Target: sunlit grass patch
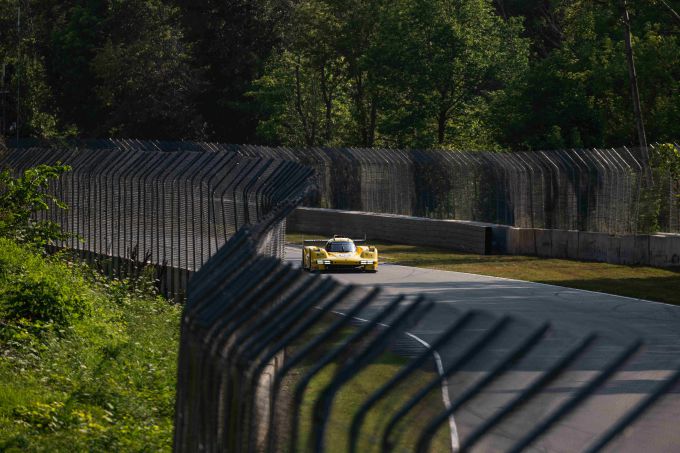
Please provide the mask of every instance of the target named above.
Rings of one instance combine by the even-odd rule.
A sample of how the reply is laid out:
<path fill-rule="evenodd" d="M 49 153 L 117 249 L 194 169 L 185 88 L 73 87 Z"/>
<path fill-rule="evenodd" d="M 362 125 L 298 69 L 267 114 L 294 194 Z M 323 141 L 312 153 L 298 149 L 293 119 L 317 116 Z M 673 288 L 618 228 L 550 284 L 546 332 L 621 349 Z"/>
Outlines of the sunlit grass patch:
<path fill-rule="evenodd" d="M 339 390 L 334 399 L 324 437 L 326 451 L 339 453 L 348 451 L 351 424 L 358 411 L 373 393 L 387 383 L 408 363 L 408 359 L 393 353 L 385 353 L 358 373 Z M 380 452 L 382 436 L 392 416 L 412 397 L 429 382 L 437 377 L 433 369 L 419 369 L 410 374 L 367 411 L 356 441 L 356 452 Z M 409 451 L 414 445 L 427 422 L 444 409 L 440 391 L 438 386 L 436 391 L 429 392 L 397 426 L 395 442 L 404 451 Z M 338 371 L 337 363 L 333 363 L 322 369 L 309 384 L 305 393 L 300 415 L 300 428 L 298 434 L 299 446 L 313 448 L 309 444 L 312 440 L 311 432 L 317 426 L 313 417 L 314 405 Z M 441 429 L 433 439 L 433 445 L 445 451 L 450 442 L 450 432 Z"/>
<path fill-rule="evenodd" d="M 85 309 L 65 322 L 43 323 L 36 329 L 30 317 L 19 321 L 7 317 L 7 311 L 0 310 L 1 329 L 0 348 L 0 451 L 170 451 L 172 443 L 177 352 L 180 308 L 151 293 L 133 289 L 127 282 L 103 279 L 78 262 L 39 256 L 33 251 L 4 240 L 0 249 L 0 263 L 28 263 L 0 277 L 0 295 L 11 284 L 15 274 L 22 271 L 31 282 L 58 275 L 65 294 L 78 293 L 72 303 L 82 303 Z"/>

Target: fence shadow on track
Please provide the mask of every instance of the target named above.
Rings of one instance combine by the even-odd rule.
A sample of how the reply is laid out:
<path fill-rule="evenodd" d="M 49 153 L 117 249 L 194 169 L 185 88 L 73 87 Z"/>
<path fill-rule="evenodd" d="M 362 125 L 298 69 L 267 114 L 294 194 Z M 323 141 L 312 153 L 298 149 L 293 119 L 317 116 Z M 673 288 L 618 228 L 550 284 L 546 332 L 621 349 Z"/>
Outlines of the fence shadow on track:
<path fill-rule="evenodd" d="M 74 169 L 49 189 L 72 206 L 68 212 L 49 211 L 46 215 L 84 238 L 69 245 L 82 251 L 130 261 L 133 249 L 152 264 L 192 270 L 181 326 L 174 447 L 176 451 L 285 452 L 304 451 L 351 452 L 452 451 L 519 451 L 563 435 L 564 426 L 574 426 L 583 407 L 597 405 L 600 397 L 621 391 L 619 373 L 642 345 L 636 339 L 623 345 L 595 335 L 567 340 L 548 325 L 528 326 L 523 321 L 482 311 L 458 312 L 446 331 L 426 341 L 412 332 L 428 329 L 424 323 L 434 304 L 419 296 L 379 298 L 380 289 L 367 290 L 339 284 L 331 278 L 310 274 L 281 262 L 285 218 L 307 193 L 311 171 L 299 163 L 266 157 L 254 158 L 223 149 L 181 151 L 183 144 L 175 144 L 177 150 L 66 150 L 14 149 L 2 161 L 18 171 L 36 164 L 62 161 Z M 613 441 L 620 442 L 622 429 L 635 427 L 636 419 L 658 399 L 667 396 L 680 377 L 677 370 L 634 399 L 599 417 L 588 438 L 580 439 L 579 449 L 597 451 Z"/>
<path fill-rule="evenodd" d="M 445 332 L 415 353 L 404 344 L 418 342 L 411 332 L 433 306 L 426 298 L 397 296 L 375 307 L 379 289 L 368 291 L 342 285 L 324 276 L 311 274 L 256 253 L 267 234 L 266 224 L 241 229 L 192 279 L 183 321 L 177 400 L 175 451 L 289 452 L 466 451 L 478 446 L 484 451 L 520 451 L 562 429 L 560 424 L 614 380 L 615 376 L 642 345 L 639 341 L 613 346 L 595 334 L 575 340 L 564 350 L 551 351 L 549 360 L 528 379 L 522 363 L 542 357 L 556 334 L 548 324 L 521 329 L 524 333 L 516 336 L 518 320 L 478 311 L 460 312 Z M 595 451 L 606 445 L 680 378 L 677 372 L 620 412 L 608 414 L 609 420 L 581 447 Z M 609 347 L 608 359 L 593 368 L 591 354 L 598 348 Z M 587 378 L 578 372 L 589 359 Z M 509 437 L 507 426 L 522 434 Z M 449 351 L 443 360 L 437 351 Z"/>

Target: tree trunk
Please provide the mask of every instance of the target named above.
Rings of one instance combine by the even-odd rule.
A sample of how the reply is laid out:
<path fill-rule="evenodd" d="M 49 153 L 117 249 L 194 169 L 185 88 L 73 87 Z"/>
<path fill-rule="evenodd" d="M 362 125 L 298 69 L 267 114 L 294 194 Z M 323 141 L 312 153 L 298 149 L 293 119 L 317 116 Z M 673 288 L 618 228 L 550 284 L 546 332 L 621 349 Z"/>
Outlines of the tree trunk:
<path fill-rule="evenodd" d="M 440 109 L 437 120 L 438 125 L 437 142 L 439 145 L 443 145 L 445 138 L 445 131 L 447 119 L 447 114 L 446 109 Z"/>
<path fill-rule="evenodd" d="M 313 146 L 314 137 L 311 135 L 308 124 L 307 120 L 302 104 L 302 98 L 299 65 L 296 65 L 295 71 L 296 91 L 296 100 L 295 105 L 303 127 L 303 130 L 307 146 Z"/>
<path fill-rule="evenodd" d="M 372 98 L 371 103 L 370 121 L 369 121 L 367 137 L 368 139 L 366 145 L 368 147 L 373 147 L 375 139 L 375 133 L 377 113 L 377 106 L 376 101 Z"/>
<path fill-rule="evenodd" d="M 325 143 L 327 146 L 330 142 L 332 137 L 332 95 L 328 86 L 326 78 L 326 73 L 325 68 L 322 64 L 321 71 L 321 83 L 322 95 L 325 107 L 325 114 L 324 137 Z"/>
<path fill-rule="evenodd" d="M 623 19 L 625 30 L 624 36 L 626 47 L 626 54 L 628 66 L 630 88 L 633 101 L 634 113 L 636 122 L 638 138 L 644 166 L 648 163 L 648 152 L 645 132 L 641 109 L 636 70 L 635 67 L 631 36 L 630 19 L 626 0 L 622 0 L 623 14 Z"/>
<path fill-rule="evenodd" d="M 369 139 L 368 135 L 367 118 L 364 96 L 363 80 L 361 74 L 357 74 L 355 77 L 355 85 L 354 102 L 357 115 L 357 124 L 360 140 L 362 146 L 368 146 Z"/>

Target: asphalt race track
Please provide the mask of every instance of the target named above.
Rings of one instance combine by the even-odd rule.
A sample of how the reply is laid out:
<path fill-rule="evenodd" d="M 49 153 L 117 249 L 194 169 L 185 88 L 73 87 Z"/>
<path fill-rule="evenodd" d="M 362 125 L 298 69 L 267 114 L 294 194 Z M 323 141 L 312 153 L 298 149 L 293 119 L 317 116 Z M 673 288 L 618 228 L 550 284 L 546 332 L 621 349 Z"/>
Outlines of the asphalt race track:
<path fill-rule="evenodd" d="M 505 451 L 570 395 L 577 391 L 618 353 L 637 338 L 644 340 L 644 347 L 587 400 L 546 435 L 539 438 L 527 451 L 548 452 L 565 452 L 584 451 L 601 434 L 677 368 L 680 362 L 680 307 L 636 299 L 527 282 L 454 272 L 432 270 L 385 264 L 374 274 L 352 273 L 332 273 L 333 278 L 345 283 L 368 287 L 378 285 L 384 288 L 384 299 L 393 294 L 426 295 L 436 302 L 435 308 L 411 332 L 429 343 L 459 318 L 461 310 L 480 309 L 492 314 L 478 317 L 467 328 L 470 338 L 474 338 L 489 327 L 494 320 L 507 313 L 513 317 L 509 327 L 485 349 L 484 353 L 449 380 L 449 394 L 454 398 L 488 371 L 495 359 L 502 356 L 525 337 L 529 331 L 547 320 L 553 328 L 536 349 L 520 360 L 505 374 L 454 414 L 459 440 L 465 442 L 466 435 L 545 370 L 572 346 L 591 332 L 596 332 L 599 336 L 583 356 L 573 363 L 565 374 L 549 385 L 536 400 L 524 406 L 477 444 L 474 451 Z M 618 438 L 609 444 L 605 452 L 680 452 L 680 385 L 676 385 Z M 439 351 L 445 366 L 456 357 L 463 345 L 457 344 Z M 286 247 L 287 261 L 300 264 L 300 248 Z"/>

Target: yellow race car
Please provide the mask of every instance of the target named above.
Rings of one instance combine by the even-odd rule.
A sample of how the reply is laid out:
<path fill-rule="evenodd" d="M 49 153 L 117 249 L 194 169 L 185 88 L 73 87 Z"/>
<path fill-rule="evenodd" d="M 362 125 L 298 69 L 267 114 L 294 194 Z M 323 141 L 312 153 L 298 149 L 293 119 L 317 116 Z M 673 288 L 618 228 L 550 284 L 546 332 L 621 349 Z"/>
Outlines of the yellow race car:
<path fill-rule="evenodd" d="M 355 244 L 366 240 L 355 240 L 345 237 L 334 236 L 333 238 L 325 240 L 303 240 L 302 265 L 303 269 L 310 271 L 343 270 L 359 270 L 371 272 L 377 272 L 378 266 L 378 250 L 374 247 L 370 246 L 358 246 Z"/>

